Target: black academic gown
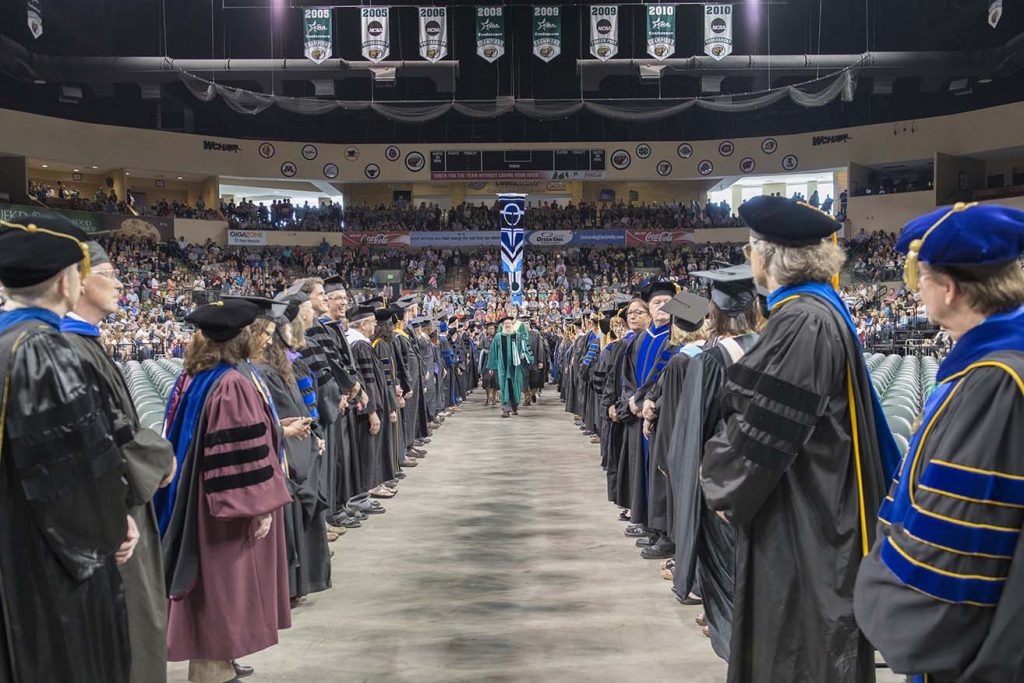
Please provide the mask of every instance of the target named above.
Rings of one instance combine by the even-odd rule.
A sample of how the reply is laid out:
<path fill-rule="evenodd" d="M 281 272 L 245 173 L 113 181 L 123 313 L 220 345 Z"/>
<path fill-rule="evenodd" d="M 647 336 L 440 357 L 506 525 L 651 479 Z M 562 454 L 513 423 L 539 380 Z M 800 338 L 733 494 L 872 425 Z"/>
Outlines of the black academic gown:
<path fill-rule="evenodd" d="M 547 370 L 547 348 L 546 343 L 542 335 L 538 331 L 531 328 L 528 330 L 529 338 L 528 342 L 534 361 L 528 368 L 528 388 L 532 390 L 535 389 L 543 389 L 545 382 Z"/>
<path fill-rule="evenodd" d="M 927 674 L 927 683 L 1020 683 L 1024 678 L 1024 513 L 1021 484 L 1024 480 L 1024 390 L 1024 352 L 1003 350 L 984 356 L 961 375 L 955 374 L 947 381 L 954 385 L 947 397 L 933 396 L 941 410 L 922 424 L 920 449 L 910 453 L 912 473 L 900 472 L 881 511 L 876 540 L 869 556 L 861 564 L 855 592 L 856 621 L 896 673 Z M 913 476 L 913 506 L 897 517 L 888 498 L 907 496 L 896 484 L 907 476 Z"/>
<path fill-rule="evenodd" d="M 393 335 L 391 339 L 377 338 L 370 344 L 383 370 L 386 404 L 382 418 L 383 450 L 388 456 L 388 461 L 385 466 L 385 481 L 392 479 L 400 466 L 400 462 L 405 451 L 403 444 L 404 434 L 402 422 L 403 416 L 397 397 L 397 392 L 403 392 L 406 374 L 397 350 Z M 398 417 L 397 421 L 392 423 L 389 416 L 392 412 Z"/>
<path fill-rule="evenodd" d="M 603 353 L 606 357 L 606 374 L 600 402 L 606 415 L 610 407 L 614 406 L 621 417 L 622 375 L 622 366 L 624 355 L 628 349 L 634 333 L 630 332 L 621 339 L 610 344 Z M 602 436 L 602 465 L 606 473 L 608 498 L 610 502 L 618 502 L 618 479 L 624 429 L 624 424 L 620 419 L 616 421 L 608 420 L 607 434 Z"/>
<path fill-rule="evenodd" d="M 335 511 L 357 492 L 353 490 L 354 484 L 348 477 L 358 475 L 358 466 L 352 463 L 351 448 L 342 425 L 345 418 L 339 408 L 341 396 L 351 390 L 350 377 L 342 371 L 338 357 L 335 334 L 321 321 L 316 321 L 306 332 L 306 345 L 301 351 L 303 359 L 316 378 L 316 392 L 318 403 L 319 423 L 326 442 L 325 456 L 317 460 L 317 465 L 320 470 L 317 480 L 321 495 L 331 511 Z"/>
<path fill-rule="evenodd" d="M 130 392 L 120 371 L 106 353 L 98 338 L 65 332 L 65 337 L 78 354 L 83 363 L 98 380 L 95 385 L 107 402 L 107 407 L 119 429 L 126 429 L 120 449 L 124 458 L 129 489 L 129 511 L 139 531 L 139 539 L 131 559 L 118 567 L 124 584 L 132 653 L 132 666 L 130 680 L 134 683 L 158 683 L 167 679 L 167 602 L 159 531 L 152 500 L 161 483 L 172 471 L 174 456 L 172 445 L 156 433 L 141 426 Z"/>
<path fill-rule="evenodd" d="M 837 312 L 821 299 L 807 293 L 777 305 L 757 345 L 741 361 L 730 367 L 722 399 L 724 426 L 705 446 L 701 483 L 708 506 L 726 512 L 735 527 L 737 547 L 729 683 L 821 683 L 867 683 L 875 678 L 872 649 L 853 619 L 853 587 L 864 544 L 874 538 L 874 525 L 861 525 L 861 518 L 870 518 L 885 493 L 870 396 L 870 382 L 859 344 Z M 850 395 L 856 412 L 859 458 L 854 455 Z"/>
<path fill-rule="evenodd" d="M 402 422 L 404 438 L 403 449 L 407 450 L 412 447 L 417 436 L 417 428 L 420 418 L 420 412 L 423 390 L 420 358 L 411 336 L 403 330 L 396 330 L 394 344 L 404 365 L 408 384 L 407 389 L 412 395 L 405 400 L 405 406 L 402 410 Z"/>
<path fill-rule="evenodd" d="M 354 454 L 360 465 L 360 481 L 358 487 L 359 492 L 367 492 L 393 477 L 392 456 L 389 450 L 390 444 L 387 439 L 389 415 L 391 404 L 387 393 L 389 389 L 382 364 L 376 356 L 369 340 L 360 335 L 349 340 L 355 362 L 364 381 L 364 387 L 368 400 L 363 410 L 357 412 L 353 431 L 355 448 Z M 381 428 L 375 435 L 370 433 L 369 415 L 374 412 L 381 421 Z"/>
<path fill-rule="evenodd" d="M 293 437 L 284 439 L 287 485 L 294 501 L 285 507 L 284 514 L 288 559 L 290 596 L 295 598 L 326 590 L 331 586 L 330 552 L 327 544 L 325 519 L 328 509 L 327 501 L 323 497 L 319 479 L 323 472 L 318 463 L 321 456 L 315 442 L 323 435 L 318 425 L 308 438 L 301 440 Z M 296 382 L 285 380 L 273 366 L 261 364 L 256 367 L 271 394 L 279 419 L 311 416 Z M 291 366 L 298 377 L 310 371 L 300 359 Z"/>
<path fill-rule="evenodd" d="M 0 335 L 0 379 L 5 389 L 0 467 L 0 593 L 3 609 L 0 615 L 0 681 L 19 683 L 50 681 L 65 683 L 120 683 L 129 681 L 131 654 L 123 584 L 112 556 L 126 536 L 127 497 L 122 456 L 111 437 L 114 426 L 92 378 L 67 340 L 53 326 L 39 321 L 16 323 Z"/>

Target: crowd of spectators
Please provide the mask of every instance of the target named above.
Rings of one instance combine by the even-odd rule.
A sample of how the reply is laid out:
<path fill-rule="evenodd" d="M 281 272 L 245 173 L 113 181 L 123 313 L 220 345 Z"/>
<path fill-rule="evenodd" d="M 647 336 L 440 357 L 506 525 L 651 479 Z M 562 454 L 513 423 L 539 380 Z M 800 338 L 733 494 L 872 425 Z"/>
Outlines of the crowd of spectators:
<path fill-rule="evenodd" d="M 862 229 L 857 235 L 850 239 L 847 245 L 848 259 L 852 275 L 855 279 L 870 282 L 881 282 L 896 281 L 902 279 L 903 257 L 895 249 L 897 235 L 880 231 L 869 234 Z"/>
<path fill-rule="evenodd" d="M 876 174 L 869 174 L 867 183 L 863 185 L 854 184 L 853 192 L 854 196 L 863 196 L 932 190 L 934 186 L 932 171 L 927 171 L 916 175 L 897 178 L 893 178 Z"/>
<path fill-rule="evenodd" d="M 163 198 L 154 204 L 146 205 L 136 199 L 130 192 L 127 200 L 120 199 L 114 189 L 106 190 L 100 186 L 91 194 L 83 193 L 73 184 L 65 184 L 61 179 L 54 184 L 38 181 L 28 180 L 28 195 L 39 203 L 57 209 L 66 209 L 98 213 L 186 218 L 192 219 L 215 220 L 221 219 L 220 214 L 214 209 L 206 207 L 204 201 L 200 196 L 193 205 L 182 201 Z"/>

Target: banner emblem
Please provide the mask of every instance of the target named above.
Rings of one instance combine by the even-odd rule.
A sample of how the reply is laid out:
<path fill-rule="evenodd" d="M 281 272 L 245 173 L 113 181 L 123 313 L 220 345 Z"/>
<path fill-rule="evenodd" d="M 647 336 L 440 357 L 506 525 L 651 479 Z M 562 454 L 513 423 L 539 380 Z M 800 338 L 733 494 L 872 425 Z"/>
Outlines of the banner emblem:
<path fill-rule="evenodd" d="M 363 57 L 374 63 L 379 63 L 388 57 L 390 53 L 390 30 L 389 23 L 390 7 L 365 7 L 360 9 L 361 19 L 361 53 Z"/>
<path fill-rule="evenodd" d="M 306 8 L 303 12 L 304 42 L 304 56 L 317 64 L 321 64 L 331 57 L 333 41 L 332 30 L 332 18 L 330 9 Z"/>
<path fill-rule="evenodd" d="M 617 54 L 619 45 L 618 30 L 618 6 L 612 5 L 597 5 L 590 7 L 590 54 L 602 61 L 606 61 Z"/>
<path fill-rule="evenodd" d="M 419 19 L 419 55 L 431 62 L 436 62 L 444 58 L 448 51 L 447 28 L 447 7 L 418 7 Z"/>
<path fill-rule="evenodd" d="M 676 39 L 676 5 L 660 5 L 648 5 L 646 22 L 647 34 L 647 53 L 658 60 L 663 60 L 673 55 L 675 51 Z"/>
<path fill-rule="evenodd" d="M 550 62 L 561 54 L 561 18 L 559 6 L 534 6 L 533 11 L 533 54 L 545 62 Z"/>
<path fill-rule="evenodd" d="M 41 0 L 27 0 L 27 25 L 34 39 L 39 39 L 43 32 Z"/>
<path fill-rule="evenodd" d="M 505 54 L 505 21 L 503 7 L 497 6 L 482 6 L 476 8 L 476 51 L 478 56 L 492 63 Z"/>
<path fill-rule="evenodd" d="M 704 6 L 704 52 L 716 60 L 720 60 L 732 53 L 732 5 L 724 4 L 710 4 Z"/>

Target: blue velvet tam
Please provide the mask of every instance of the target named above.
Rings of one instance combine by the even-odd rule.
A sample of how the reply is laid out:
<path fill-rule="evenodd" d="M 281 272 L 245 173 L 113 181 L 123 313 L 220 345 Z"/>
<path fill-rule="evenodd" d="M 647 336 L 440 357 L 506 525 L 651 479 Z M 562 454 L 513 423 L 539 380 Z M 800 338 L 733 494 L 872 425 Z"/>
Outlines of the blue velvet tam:
<path fill-rule="evenodd" d="M 1014 260 L 1024 253 L 1024 211 L 995 205 L 959 204 L 949 207 L 945 207 L 912 220 L 903 228 L 896 246 L 897 251 L 907 254 L 914 250 L 914 242 L 919 240 L 920 244 L 916 249 L 918 261 L 938 266 L 982 266 L 1006 263 Z"/>
<path fill-rule="evenodd" d="M 438 331 L 441 333 L 447 333 L 449 328 L 448 324 L 445 322 L 440 322 L 438 325 Z"/>

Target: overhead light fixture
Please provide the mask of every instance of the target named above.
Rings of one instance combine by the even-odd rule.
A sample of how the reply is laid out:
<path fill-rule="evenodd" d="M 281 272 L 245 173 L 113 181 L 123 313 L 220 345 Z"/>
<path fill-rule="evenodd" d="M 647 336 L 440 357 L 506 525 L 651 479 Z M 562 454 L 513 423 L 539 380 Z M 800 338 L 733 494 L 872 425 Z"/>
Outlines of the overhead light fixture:
<path fill-rule="evenodd" d="M 130 172 L 126 172 L 125 174 L 126 176 L 130 176 L 131 174 Z"/>
<path fill-rule="evenodd" d="M 183 177 L 182 176 L 178 176 L 177 179 L 179 180 L 183 180 Z"/>
<path fill-rule="evenodd" d="M 80 172 L 79 169 L 73 169 L 74 174 L 75 173 L 79 173 Z"/>
<path fill-rule="evenodd" d="M 90 169 L 97 169 L 100 168 L 96 165 L 91 165 Z"/>
<path fill-rule="evenodd" d="M 44 168 L 48 168 L 48 165 L 46 164 L 42 164 L 41 167 Z"/>

